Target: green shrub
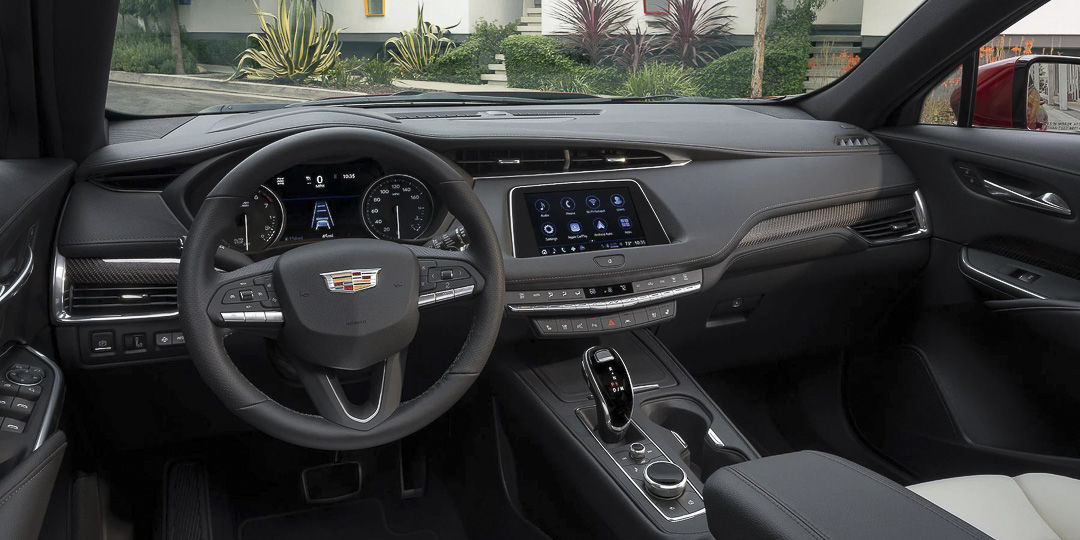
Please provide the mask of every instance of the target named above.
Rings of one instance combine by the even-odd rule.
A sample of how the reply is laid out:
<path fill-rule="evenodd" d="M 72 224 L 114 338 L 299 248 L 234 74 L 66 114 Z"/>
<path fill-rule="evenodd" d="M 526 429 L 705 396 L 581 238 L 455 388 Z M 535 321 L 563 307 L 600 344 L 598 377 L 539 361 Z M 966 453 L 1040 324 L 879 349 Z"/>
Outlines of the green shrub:
<path fill-rule="evenodd" d="M 506 59 L 508 85 L 515 88 L 542 89 L 556 83 L 557 77 L 565 77 L 570 74 L 579 66 L 565 54 L 560 43 L 552 37 L 533 35 L 513 35 L 502 41 L 502 49 Z"/>
<path fill-rule="evenodd" d="M 622 90 L 623 95 L 634 96 L 646 96 L 666 94 L 673 94 L 681 96 L 695 96 L 699 93 L 694 76 L 694 71 L 681 65 L 660 63 L 661 62 L 648 62 L 629 76 Z"/>
<path fill-rule="evenodd" d="M 694 78 L 702 96 L 721 98 L 749 98 L 753 58 L 753 50 L 749 48 L 741 48 L 718 58 L 696 72 Z M 784 46 L 773 46 L 767 45 L 764 64 L 763 94 L 767 96 L 795 94 L 802 92 L 807 70 L 806 58 Z"/>
<path fill-rule="evenodd" d="M 514 22 L 504 25 L 500 25 L 494 22 L 489 22 L 481 18 L 476 21 L 473 33 L 467 41 L 475 43 L 478 66 L 485 72 L 487 64 L 495 63 L 495 55 L 502 53 L 502 44 L 505 39 L 516 34 L 518 23 Z"/>
<path fill-rule="evenodd" d="M 478 63 L 477 44 L 470 39 L 461 45 L 440 56 L 436 60 L 426 67 L 421 75 L 422 79 L 427 80 L 465 84 L 481 84 L 481 71 Z"/>
<path fill-rule="evenodd" d="M 376 59 L 363 59 L 358 71 L 368 84 L 390 85 L 400 74 L 400 69 L 393 62 Z"/>
<path fill-rule="evenodd" d="M 171 74 L 175 73 L 176 59 L 171 47 L 169 36 L 152 33 L 118 33 L 115 37 L 111 65 L 112 70 L 135 72 Z M 193 74 L 196 70 L 196 55 L 186 47 L 182 49 L 185 72 Z"/>
<path fill-rule="evenodd" d="M 208 64 L 235 66 L 238 56 L 248 47 L 246 37 L 242 37 L 219 39 L 194 39 L 185 37 L 185 45 L 193 50 L 199 63 Z"/>

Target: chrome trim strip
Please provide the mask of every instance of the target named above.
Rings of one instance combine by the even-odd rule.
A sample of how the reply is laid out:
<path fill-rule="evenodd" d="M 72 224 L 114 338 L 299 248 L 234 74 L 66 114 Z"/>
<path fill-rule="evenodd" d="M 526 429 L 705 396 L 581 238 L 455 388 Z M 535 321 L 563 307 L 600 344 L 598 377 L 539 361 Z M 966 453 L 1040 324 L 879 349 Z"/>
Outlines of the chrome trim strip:
<path fill-rule="evenodd" d="M 9 284 L 4 284 L 0 285 L 0 305 L 11 297 L 18 293 L 27 282 L 28 282 L 34 268 L 33 248 L 31 243 L 27 248 L 27 256 L 26 263 L 14 280 Z"/>
<path fill-rule="evenodd" d="M 511 304 L 507 306 L 508 310 L 515 313 L 579 312 L 600 312 L 631 307 L 652 302 L 659 301 L 694 292 L 701 289 L 701 282 L 675 288 L 617 299 L 569 304 Z"/>
<path fill-rule="evenodd" d="M 519 178 L 542 177 L 557 175 L 600 173 L 608 172 L 619 173 L 626 171 L 644 170 L 677 167 L 685 166 L 693 161 L 689 159 L 683 159 L 681 160 L 672 160 L 669 164 L 635 167 L 628 167 L 616 169 L 605 169 L 589 171 L 568 171 L 525 174 L 513 175 L 481 176 L 474 177 L 475 180 L 492 179 L 502 179 Z M 570 166 L 568 160 L 565 166 Z"/>
<path fill-rule="evenodd" d="M 43 354 L 27 344 L 21 344 L 22 347 L 46 364 L 53 372 L 55 378 L 52 384 L 50 397 L 46 407 L 44 419 L 36 441 L 33 450 L 37 450 L 44 442 L 50 430 L 53 426 L 60 395 L 63 389 L 63 375 L 58 365 Z"/>
<path fill-rule="evenodd" d="M 643 392 L 658 389 L 661 387 L 658 383 L 651 383 L 649 384 L 640 385 L 636 386 L 633 386 L 633 390 L 635 394 L 639 392 Z"/>
<path fill-rule="evenodd" d="M 328 386 L 333 396 L 341 408 L 343 413 L 350 419 L 358 423 L 365 424 L 377 416 L 380 410 L 386 381 L 386 363 L 384 360 L 382 368 L 382 377 L 380 384 L 379 393 L 375 410 L 368 417 L 361 419 L 352 415 L 339 395 L 329 375 L 324 375 L 327 381 Z"/>
<path fill-rule="evenodd" d="M 620 470 L 630 483 L 635 486 L 642 495 L 654 508 L 663 518 L 670 522 L 677 522 L 689 519 L 705 513 L 704 508 L 695 512 L 674 518 L 669 517 L 663 513 L 652 499 L 645 491 L 641 484 L 635 481 L 618 462 L 603 444 L 591 428 L 582 411 L 588 407 L 582 407 L 575 411 L 582 422 L 595 440 L 609 457 L 612 461 L 617 469 Z M 630 424 L 637 428 L 660 452 L 667 461 L 674 463 L 660 445 L 656 444 L 654 440 L 631 419 Z M 694 484 L 687 479 L 687 484 L 699 498 L 703 498 L 700 492 Z"/>
<path fill-rule="evenodd" d="M 623 182 L 630 182 L 636 185 L 645 199 L 649 209 L 652 213 L 656 221 L 660 226 L 666 240 L 670 243 L 671 239 L 665 228 L 663 223 L 659 218 L 652 203 L 647 194 L 641 185 L 637 180 L 628 178 L 622 179 L 592 180 L 583 179 L 577 182 L 562 182 L 539 184 L 522 185 L 511 188 L 508 194 L 508 205 L 510 216 L 510 225 L 512 249 L 512 256 L 517 258 L 516 249 L 516 241 L 514 227 L 514 213 L 513 194 L 517 189 L 541 187 L 567 186 L 571 186 L 582 183 L 600 183 Z M 649 246 L 640 246 L 628 248 L 619 248 L 615 250 L 599 250 L 595 252 L 585 252 L 594 254 L 611 251 L 617 251 L 623 249 L 636 249 Z M 620 172 L 628 169 L 619 169 Z M 553 174 L 564 174 L 562 173 L 550 173 Z"/>
<path fill-rule="evenodd" d="M 137 320 L 154 320 L 178 318 L 179 310 L 164 312 L 137 314 L 113 314 L 89 316 L 75 316 L 67 312 L 64 300 L 66 288 L 66 258 L 57 252 L 54 252 L 53 272 L 51 288 L 51 315 L 54 322 L 58 324 L 74 324 L 90 322 L 103 322 Z M 163 259 L 104 259 L 108 262 L 150 264 L 178 264 L 180 259 L 161 258 Z"/>
<path fill-rule="evenodd" d="M 1034 292 L 1014 284 L 1010 283 L 977 268 L 971 264 L 968 258 L 968 250 L 966 247 L 961 250 L 960 261 L 960 268 L 962 273 L 969 277 L 978 281 L 982 281 L 977 278 L 982 277 L 988 279 L 995 283 L 1001 284 L 1030 298 L 1044 300 L 1047 298 Z M 983 284 L 993 287 L 993 283 L 989 283 L 983 282 Z M 967 271 L 973 272 L 977 275 L 970 275 Z"/>
<path fill-rule="evenodd" d="M 721 448 L 726 446 L 717 434 L 710 427 L 707 432 L 707 436 L 710 442 L 712 442 L 716 447 Z"/>

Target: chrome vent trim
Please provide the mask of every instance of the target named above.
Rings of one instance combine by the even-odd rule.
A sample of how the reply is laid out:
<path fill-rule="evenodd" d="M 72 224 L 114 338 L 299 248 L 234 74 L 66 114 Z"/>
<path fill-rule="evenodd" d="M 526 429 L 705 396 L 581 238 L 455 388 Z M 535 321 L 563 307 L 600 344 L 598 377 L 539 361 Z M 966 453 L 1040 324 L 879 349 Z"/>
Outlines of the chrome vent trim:
<path fill-rule="evenodd" d="M 872 245 L 881 245 L 923 238 L 930 235 L 930 227 L 928 213 L 923 199 L 920 192 L 913 192 L 914 204 L 913 208 L 888 216 L 854 224 L 848 227 Z"/>
<path fill-rule="evenodd" d="M 516 177 L 521 176 L 652 168 L 686 164 L 687 161 L 676 161 L 660 151 L 637 149 L 603 148 L 596 147 L 590 148 L 500 148 L 460 149 L 452 152 L 450 158 L 475 178 Z"/>
<path fill-rule="evenodd" d="M 58 253 L 54 257 L 51 298 L 51 311 L 54 322 L 60 324 L 128 320 L 144 320 L 176 318 L 179 314 L 176 281 L 175 277 L 178 273 L 179 259 L 67 259 Z"/>

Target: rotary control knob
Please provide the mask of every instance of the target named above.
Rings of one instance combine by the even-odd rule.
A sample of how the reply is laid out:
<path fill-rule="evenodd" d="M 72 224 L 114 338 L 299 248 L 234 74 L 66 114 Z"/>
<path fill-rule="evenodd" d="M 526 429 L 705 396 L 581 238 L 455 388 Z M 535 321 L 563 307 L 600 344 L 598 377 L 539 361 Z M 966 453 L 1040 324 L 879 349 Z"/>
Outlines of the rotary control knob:
<path fill-rule="evenodd" d="M 685 490 L 687 479 L 685 473 L 679 466 L 667 461 L 655 461 L 646 466 L 644 472 L 644 483 L 649 492 L 656 497 L 664 499 L 674 499 L 680 497 Z"/>
<path fill-rule="evenodd" d="M 643 463 L 646 458 L 646 448 L 644 444 L 639 442 L 635 442 L 630 445 L 628 453 L 631 460 L 637 463 Z"/>

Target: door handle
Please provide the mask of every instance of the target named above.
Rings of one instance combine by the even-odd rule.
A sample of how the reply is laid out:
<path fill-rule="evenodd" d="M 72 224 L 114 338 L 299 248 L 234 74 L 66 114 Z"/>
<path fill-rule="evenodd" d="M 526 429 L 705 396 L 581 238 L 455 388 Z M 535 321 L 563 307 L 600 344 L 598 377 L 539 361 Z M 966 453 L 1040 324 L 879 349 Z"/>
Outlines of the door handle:
<path fill-rule="evenodd" d="M 1016 188 L 985 179 L 982 183 L 986 192 L 990 197 L 1009 203 L 1057 215 L 1068 216 L 1072 215 L 1071 209 L 1065 200 L 1059 195 L 1053 192 L 1046 192 L 1040 195 L 1028 195 Z"/>
<path fill-rule="evenodd" d="M 32 246 L 28 246 L 26 256 L 24 260 L 23 266 L 11 281 L 0 283 L 0 305 L 11 297 L 18 293 L 27 282 L 31 275 L 34 267 L 33 252 Z"/>

